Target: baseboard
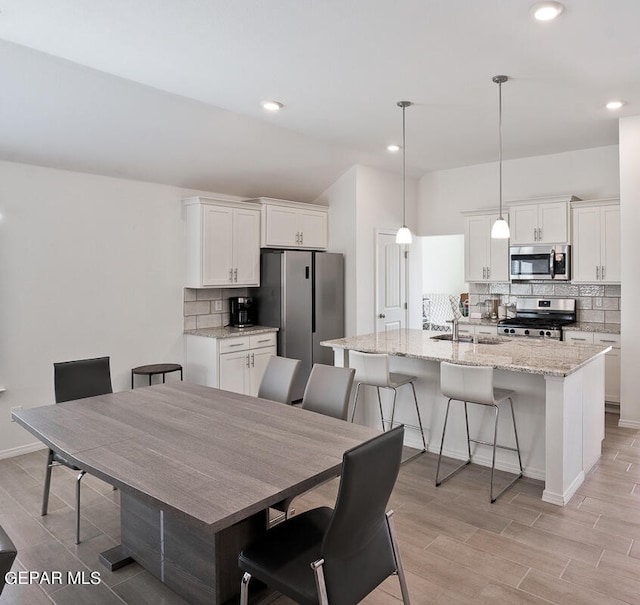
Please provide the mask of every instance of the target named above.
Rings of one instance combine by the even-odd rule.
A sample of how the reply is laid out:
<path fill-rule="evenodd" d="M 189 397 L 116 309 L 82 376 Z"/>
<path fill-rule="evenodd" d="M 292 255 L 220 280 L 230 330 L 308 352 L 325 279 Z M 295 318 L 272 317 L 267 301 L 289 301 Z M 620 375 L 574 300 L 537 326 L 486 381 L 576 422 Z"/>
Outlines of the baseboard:
<path fill-rule="evenodd" d="M 620 418 L 618 425 L 619 427 L 623 428 L 640 429 L 640 421 L 626 420 Z"/>
<path fill-rule="evenodd" d="M 35 442 L 27 445 L 0 451 L 0 459 L 5 459 L 14 457 L 30 453 L 44 449 L 47 447 L 41 442 Z"/>

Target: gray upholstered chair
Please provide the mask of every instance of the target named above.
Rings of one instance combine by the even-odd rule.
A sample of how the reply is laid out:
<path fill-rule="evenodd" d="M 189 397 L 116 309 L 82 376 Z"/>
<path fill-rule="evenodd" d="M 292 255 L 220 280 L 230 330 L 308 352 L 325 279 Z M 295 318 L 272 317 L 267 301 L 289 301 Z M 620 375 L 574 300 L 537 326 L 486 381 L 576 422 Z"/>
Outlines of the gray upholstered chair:
<path fill-rule="evenodd" d="M 393 511 L 385 511 L 399 471 L 403 444 L 404 427 L 400 426 L 346 452 L 343 457 L 341 481 L 335 508 L 316 508 L 279 524 L 256 541 L 245 547 L 239 556 L 239 565 L 244 574 L 241 585 L 240 605 L 247 605 L 249 582 L 254 577 L 302 605 L 356 605 L 393 573 L 398 575 L 404 605 L 409 605 L 409 597 L 393 522 Z"/>
<path fill-rule="evenodd" d="M 1 526 L 0 529 L 0 595 L 5 587 L 5 575 L 10 570 L 17 555 L 17 549 L 7 534 Z"/>
<path fill-rule="evenodd" d="M 349 398 L 354 379 L 355 372 L 354 368 L 347 368 L 318 364 L 314 364 L 306 385 L 302 402 L 302 408 L 322 414 L 345 420 L 347 419 Z"/>
<path fill-rule="evenodd" d="M 355 374 L 355 369 L 339 367 L 320 364 L 314 364 L 305 388 L 301 407 L 304 409 L 343 420 L 347 421 L 349 398 Z M 288 517 L 290 507 L 295 497 L 291 497 L 275 504 L 271 508 L 283 513 L 272 520 L 269 524 L 274 524 Z"/>
<path fill-rule="evenodd" d="M 261 398 L 272 400 L 287 404 L 291 404 L 292 391 L 295 378 L 299 370 L 301 364 L 300 360 L 292 359 L 276 356 L 272 356 L 268 362 L 260 384 L 257 396 Z"/>
<path fill-rule="evenodd" d="M 54 386 L 56 403 L 111 393 L 112 389 L 109 357 L 96 358 L 54 363 Z M 50 488 L 52 467 L 61 465 L 78 472 L 76 483 L 76 530 L 75 543 L 80 544 L 80 495 L 81 481 L 85 472 L 53 450 L 49 449 L 47 460 L 41 515 L 47 515 Z"/>
<path fill-rule="evenodd" d="M 492 460 L 490 486 L 490 502 L 492 503 L 507 489 L 516 481 L 523 476 L 523 472 L 512 397 L 515 392 L 494 387 L 494 371 L 493 367 L 477 366 L 471 366 L 441 362 L 441 391 L 448 399 L 436 472 L 435 485 L 439 486 L 471 462 L 471 443 L 492 446 Z M 464 413 L 466 428 L 468 459 L 440 480 L 439 475 L 450 406 L 453 400 L 464 402 Z M 470 438 L 467 404 L 476 404 L 494 408 L 494 420 L 493 443 Z M 493 490 L 496 452 L 496 448 L 516 451 L 520 470 L 519 474 L 494 496 Z M 499 414 L 499 405 L 507 401 L 510 405 L 515 441 L 515 447 L 506 446 L 497 444 L 497 437 Z"/>
<path fill-rule="evenodd" d="M 382 430 L 385 430 L 385 421 L 392 427 L 395 423 L 395 416 L 397 389 L 406 385 L 411 385 L 418 422 L 417 426 L 406 424 L 406 426 L 420 432 L 423 445 L 423 453 L 427 448 L 414 383 L 418 377 L 390 372 L 389 367 L 389 355 L 382 353 L 366 353 L 353 350 L 349 350 L 349 365 L 356 370 L 355 376 L 356 388 L 351 423 L 354 419 L 361 386 L 368 385 L 376 387 L 379 406 Z M 393 390 L 393 398 L 392 411 L 390 420 L 386 421 L 384 417 L 380 392 L 381 388 Z"/>

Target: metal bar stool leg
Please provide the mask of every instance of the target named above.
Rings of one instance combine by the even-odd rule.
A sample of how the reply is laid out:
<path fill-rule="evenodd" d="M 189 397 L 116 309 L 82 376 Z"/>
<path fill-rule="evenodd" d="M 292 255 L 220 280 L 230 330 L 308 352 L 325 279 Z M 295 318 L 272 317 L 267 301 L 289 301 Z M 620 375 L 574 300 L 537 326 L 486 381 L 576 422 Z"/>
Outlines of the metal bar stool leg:
<path fill-rule="evenodd" d="M 523 470 L 519 445 L 517 430 L 516 426 L 514 410 L 513 405 L 513 401 L 511 397 L 509 397 L 512 419 L 513 423 L 515 440 L 516 444 L 516 450 L 518 457 L 520 473 L 521 478 L 523 474 Z"/>
<path fill-rule="evenodd" d="M 497 495 L 494 499 L 493 492 L 494 474 L 495 468 L 496 446 L 497 440 L 497 436 L 499 413 L 499 407 L 496 405 L 494 405 L 495 412 L 494 435 L 492 455 L 491 479 L 490 484 L 490 499 L 491 503 L 495 502 Z"/>
<path fill-rule="evenodd" d="M 425 437 L 419 409 L 415 387 L 413 382 L 409 382 L 412 388 L 417 415 L 419 428 L 421 433 L 423 445 L 423 451 L 424 453 L 427 449 L 426 441 Z"/>
<path fill-rule="evenodd" d="M 352 411 L 351 422 L 353 423 L 355 415 L 358 397 L 359 395 L 359 391 L 361 384 L 359 381 L 356 386 L 354 401 L 353 409 Z"/>
<path fill-rule="evenodd" d="M 383 412 L 383 411 L 380 392 L 380 387 L 376 387 L 379 406 L 380 412 L 381 422 L 383 433 L 385 430 Z"/>
<path fill-rule="evenodd" d="M 436 488 L 461 470 L 466 466 L 471 463 L 470 458 L 466 461 L 461 464 L 441 479 L 439 479 L 439 473 L 441 462 L 443 448 L 450 406 L 452 400 L 451 397 L 448 401 L 444 424 L 443 429 L 443 433 L 441 441 L 440 450 L 438 458 L 438 462 L 436 472 L 436 484 Z M 470 445 L 468 444 L 469 452 L 470 450 Z"/>
<path fill-rule="evenodd" d="M 394 392 L 393 402 L 392 406 L 392 410 L 390 428 L 393 428 L 394 424 L 395 413 L 396 405 L 397 389 L 392 387 Z"/>
<path fill-rule="evenodd" d="M 240 605 L 248 605 L 248 589 L 250 581 L 252 577 L 248 572 L 245 572 L 242 578 L 241 583 Z"/>
<path fill-rule="evenodd" d="M 401 559 L 393 515 L 393 510 L 389 510 L 386 514 L 387 527 L 391 541 L 396 567 L 396 573 L 398 577 L 403 601 L 403 605 L 410 605 L 410 601 L 408 589 Z"/>
<path fill-rule="evenodd" d="M 468 456 L 469 462 L 471 459 L 471 448 L 470 444 L 471 442 L 469 429 L 468 412 L 468 404 L 465 400 L 464 405 L 465 423 L 466 427 L 467 445 L 468 452 Z"/>

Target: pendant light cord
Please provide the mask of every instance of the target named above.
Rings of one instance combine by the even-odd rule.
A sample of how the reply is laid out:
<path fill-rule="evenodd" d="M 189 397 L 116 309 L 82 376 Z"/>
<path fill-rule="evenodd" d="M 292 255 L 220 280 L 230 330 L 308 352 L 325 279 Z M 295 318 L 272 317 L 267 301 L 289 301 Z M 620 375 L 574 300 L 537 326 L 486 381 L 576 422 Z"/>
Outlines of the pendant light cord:
<path fill-rule="evenodd" d="M 404 103 L 402 106 L 402 113 L 403 123 L 402 128 L 403 150 L 403 227 L 406 227 L 406 142 L 405 119 L 405 112 L 406 106 Z"/>
<path fill-rule="evenodd" d="M 499 200 L 500 204 L 499 219 L 503 221 L 502 208 L 503 201 L 502 180 L 502 163 L 503 161 L 502 154 L 502 94 L 501 89 L 502 85 L 502 81 L 499 81 Z"/>

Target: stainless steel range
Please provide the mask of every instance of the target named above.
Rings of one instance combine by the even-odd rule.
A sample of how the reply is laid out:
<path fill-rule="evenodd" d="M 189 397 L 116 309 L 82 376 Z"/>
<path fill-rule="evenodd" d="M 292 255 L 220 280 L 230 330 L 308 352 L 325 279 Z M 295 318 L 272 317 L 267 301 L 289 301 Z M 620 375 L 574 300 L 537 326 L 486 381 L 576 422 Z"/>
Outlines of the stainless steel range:
<path fill-rule="evenodd" d="M 518 298 L 516 305 L 516 317 L 499 321 L 498 326 L 498 334 L 503 335 L 562 340 L 562 326 L 576 322 L 576 299 L 538 298 Z"/>

